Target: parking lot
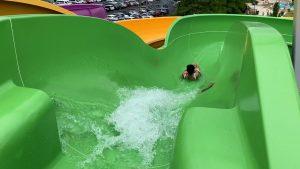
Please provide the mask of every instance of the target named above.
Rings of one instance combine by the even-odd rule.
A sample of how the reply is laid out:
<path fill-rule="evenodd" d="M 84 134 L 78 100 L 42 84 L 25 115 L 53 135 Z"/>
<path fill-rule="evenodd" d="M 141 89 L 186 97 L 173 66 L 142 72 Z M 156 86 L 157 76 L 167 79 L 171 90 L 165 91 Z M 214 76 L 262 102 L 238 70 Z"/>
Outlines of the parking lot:
<path fill-rule="evenodd" d="M 174 1 L 164 1 L 166 2 L 160 1 L 144 1 L 140 2 L 134 1 L 126 1 L 126 0 L 122 2 L 120 6 L 116 5 L 112 5 L 114 4 L 110 2 L 102 2 L 105 6 L 108 13 L 108 20 L 114 21 L 130 19 L 147 18 L 157 17 L 162 16 L 166 16 L 171 15 L 175 13 L 175 10 Z"/>
<path fill-rule="evenodd" d="M 107 19 L 111 21 L 115 21 L 131 19 L 148 18 L 158 17 L 163 16 L 173 15 L 176 11 L 175 1 L 173 0 L 103 0 L 89 0 L 85 1 L 81 0 L 74 0 L 70 1 L 66 0 L 59 0 L 55 2 L 58 4 L 72 3 L 70 4 L 81 4 L 85 3 L 92 4 L 90 3 L 97 4 L 102 4 L 108 14 Z"/>

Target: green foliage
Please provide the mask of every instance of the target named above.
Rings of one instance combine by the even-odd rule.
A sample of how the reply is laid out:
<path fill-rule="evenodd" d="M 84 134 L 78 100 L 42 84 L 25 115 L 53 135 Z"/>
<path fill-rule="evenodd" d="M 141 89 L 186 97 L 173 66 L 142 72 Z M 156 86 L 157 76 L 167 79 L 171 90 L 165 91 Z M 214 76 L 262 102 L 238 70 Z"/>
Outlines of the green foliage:
<path fill-rule="evenodd" d="M 276 17 L 278 16 L 279 10 L 280 7 L 278 2 L 276 2 L 273 7 L 273 16 Z"/>
<path fill-rule="evenodd" d="M 237 14 L 244 13 L 245 7 L 245 3 L 250 1 L 248 0 L 182 0 L 177 9 L 177 15 L 187 15 L 201 13 L 220 13 Z"/>

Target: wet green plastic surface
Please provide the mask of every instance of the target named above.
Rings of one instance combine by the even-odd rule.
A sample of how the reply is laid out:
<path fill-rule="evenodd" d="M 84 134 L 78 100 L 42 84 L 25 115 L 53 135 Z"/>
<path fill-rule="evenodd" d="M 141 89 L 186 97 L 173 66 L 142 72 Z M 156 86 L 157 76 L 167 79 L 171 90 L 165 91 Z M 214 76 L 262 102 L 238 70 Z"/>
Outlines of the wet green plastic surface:
<path fill-rule="evenodd" d="M 29 168 L 70 169 L 76 166 L 70 159 L 61 153 L 56 125 L 54 107 L 49 96 L 61 97 L 80 102 L 97 103 L 111 105 L 119 102 L 116 92 L 118 88 L 139 86 L 150 87 L 158 87 L 175 91 L 182 86 L 193 85 L 193 83 L 184 83 L 178 78 L 188 63 L 199 63 L 203 76 L 201 83 L 205 86 L 210 82 L 215 82 L 214 86 L 204 93 L 197 95 L 185 113 L 178 129 L 174 157 L 170 168 L 179 169 L 196 169 L 200 168 L 217 169 L 300 169 L 300 121 L 299 100 L 290 57 L 287 45 L 292 43 L 292 21 L 270 18 L 233 15 L 197 15 L 180 18 L 170 29 L 164 47 L 159 50 L 149 47 L 133 33 L 116 24 L 96 19 L 71 16 L 38 15 L 34 16 L 13 16 L 0 18 L 0 41 L 1 57 L 0 68 L 1 72 L 0 81 L 0 168 L 8 169 Z"/>

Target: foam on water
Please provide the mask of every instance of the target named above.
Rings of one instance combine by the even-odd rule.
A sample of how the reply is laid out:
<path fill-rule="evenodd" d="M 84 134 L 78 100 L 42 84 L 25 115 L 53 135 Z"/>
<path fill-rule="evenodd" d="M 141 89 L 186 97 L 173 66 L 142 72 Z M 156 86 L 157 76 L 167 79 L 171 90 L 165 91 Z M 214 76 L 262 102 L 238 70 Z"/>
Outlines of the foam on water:
<path fill-rule="evenodd" d="M 59 108 L 57 115 L 60 138 L 64 152 L 68 154 L 72 150 L 77 152 L 82 158 L 78 168 L 87 168 L 94 167 L 99 159 L 101 164 L 106 160 L 103 155 L 105 150 L 109 149 L 113 150 L 118 149 L 121 153 L 125 153 L 129 151 L 137 152 L 142 159 L 140 163 L 127 168 L 145 168 L 149 167 L 153 168 L 152 164 L 157 154 L 167 150 L 167 153 L 172 153 L 174 142 L 177 127 L 181 117 L 183 108 L 196 96 L 197 91 L 175 92 L 157 88 L 145 88 L 141 87 L 133 89 L 123 88 L 119 89 L 118 93 L 121 101 L 117 106 L 110 106 L 102 107 L 102 105 L 89 105 L 72 102 L 67 102 L 59 99 L 55 99 Z M 172 140 L 167 145 L 172 147 L 163 147 L 161 151 L 157 151 L 157 145 L 166 140 Z M 129 157 L 120 155 L 120 158 L 129 158 Z M 81 145 L 84 143 L 89 145 Z M 169 164 L 169 161 L 164 162 Z"/>
<path fill-rule="evenodd" d="M 120 132 L 119 140 L 127 147 L 138 150 L 142 154 L 145 164 L 151 164 L 155 154 L 153 152 L 155 144 L 159 139 L 168 137 L 172 139 L 175 137 L 175 132 L 181 116 L 182 106 L 190 101 L 196 93 L 193 92 L 176 94 L 170 91 L 154 88 L 152 89 L 140 88 L 135 90 L 123 89 L 119 91 L 120 95 L 123 99 L 119 107 L 109 116 L 108 121 L 114 125 L 116 130 Z"/>

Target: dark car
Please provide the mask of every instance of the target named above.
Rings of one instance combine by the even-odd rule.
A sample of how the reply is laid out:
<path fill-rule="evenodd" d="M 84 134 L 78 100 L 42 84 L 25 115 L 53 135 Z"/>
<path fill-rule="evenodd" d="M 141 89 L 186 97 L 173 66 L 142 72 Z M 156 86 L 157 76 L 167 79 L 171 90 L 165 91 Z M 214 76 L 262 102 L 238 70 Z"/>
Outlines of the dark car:
<path fill-rule="evenodd" d="M 140 19 L 141 17 L 142 16 L 135 14 L 130 15 L 135 18 L 133 19 Z"/>
<path fill-rule="evenodd" d="M 113 14 L 116 15 L 119 21 L 120 20 L 125 20 L 125 14 L 121 12 L 118 12 Z"/>
<path fill-rule="evenodd" d="M 121 9 L 121 7 L 120 3 L 109 3 L 109 5 L 113 5 L 115 10 L 116 9 L 118 9 L 116 10 Z"/>
<path fill-rule="evenodd" d="M 112 5 L 108 4 L 103 7 L 107 10 L 105 11 L 110 11 L 115 10 L 115 7 Z"/>
<path fill-rule="evenodd" d="M 126 1 L 122 1 L 128 6 L 126 7 L 130 7 L 131 6 L 131 2 L 130 4 L 129 0 L 124 0 Z"/>
<path fill-rule="evenodd" d="M 123 13 L 125 15 L 132 15 L 128 12 L 130 11 L 124 11 L 126 10 L 122 11 L 124 10 L 120 11 L 120 13 Z"/>
<path fill-rule="evenodd" d="M 160 15 L 167 15 L 169 12 L 170 11 L 166 8 L 158 8 L 157 7 L 156 12 L 160 13 Z"/>

